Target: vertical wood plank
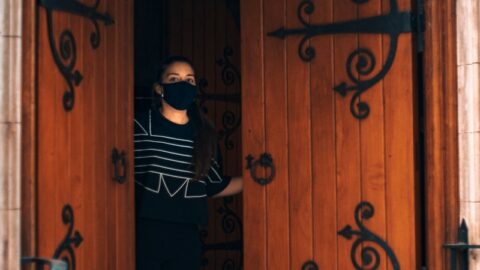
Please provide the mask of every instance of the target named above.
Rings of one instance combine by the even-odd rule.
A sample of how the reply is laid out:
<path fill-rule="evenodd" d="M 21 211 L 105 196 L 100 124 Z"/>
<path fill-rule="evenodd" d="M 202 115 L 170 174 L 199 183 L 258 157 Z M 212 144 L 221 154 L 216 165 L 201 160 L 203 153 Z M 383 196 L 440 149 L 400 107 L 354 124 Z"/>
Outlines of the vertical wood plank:
<path fill-rule="evenodd" d="M 167 46 L 167 52 L 172 55 L 177 55 L 182 54 L 182 37 L 183 37 L 181 29 L 182 29 L 182 20 L 183 22 L 182 12 L 181 8 L 185 0 L 166 0 L 168 4 L 167 5 L 167 10 L 168 10 L 167 14 L 169 23 L 167 27 L 167 40 L 169 46 Z"/>
<path fill-rule="evenodd" d="M 55 155 L 55 145 L 57 106 L 53 105 L 59 102 L 60 97 L 56 96 L 56 91 L 55 82 L 58 76 L 56 72 L 57 68 L 54 63 L 50 53 L 38 53 L 38 77 L 43 79 L 38 81 L 38 85 L 39 89 L 48 89 L 49 91 L 39 91 L 38 104 L 38 121 L 39 125 L 38 138 L 38 149 L 39 155 L 43 153 L 42 159 L 38 159 L 38 194 L 44 194 L 49 196 L 38 196 L 38 217 L 40 217 L 38 225 L 38 256 L 51 256 L 51 251 L 55 249 L 55 241 L 62 238 L 56 234 L 59 213 L 56 207 L 52 207 L 56 204 L 56 186 L 55 179 L 57 179 L 56 172 L 50 168 L 57 158 Z M 46 24 L 39 25 L 38 52 L 48 52 L 50 49 L 47 37 L 48 34 Z M 46 14 L 45 10 L 40 9 L 38 21 L 46 21 Z M 50 130 L 50 136 L 46 136 L 45 130 Z"/>
<path fill-rule="evenodd" d="M 313 194 L 314 258 L 320 269 L 337 269 L 337 240 L 336 177 L 336 161 L 335 146 L 336 142 L 335 133 L 335 94 L 333 90 L 334 82 L 334 72 L 332 68 L 335 59 L 333 43 L 333 36 L 320 36 L 311 40 L 312 47 L 316 49 L 316 56 L 311 65 L 311 114 L 312 136 L 312 164 Z M 333 1 L 316 1 L 315 11 L 311 16 L 311 23 L 333 23 Z"/>
<path fill-rule="evenodd" d="M 216 6 L 214 0 L 204 0 L 205 6 L 203 19 L 204 21 L 204 30 L 203 47 L 204 61 L 203 68 L 204 74 L 203 78 L 206 80 L 207 84 L 204 90 L 209 94 L 215 93 L 215 76 L 216 71 L 215 56 L 215 22 Z M 215 200 L 209 198 L 208 203 L 208 209 L 209 221 L 206 230 L 209 233 L 205 239 L 208 243 L 214 243 L 215 241 L 216 222 L 215 217 L 217 213 L 216 210 Z M 207 101 L 203 104 L 202 109 L 206 114 L 208 118 L 214 122 L 215 118 L 215 104 L 211 101 Z M 208 260 L 207 269 L 211 269 L 215 267 L 215 251 L 210 251 L 205 253 L 205 258 Z"/>
<path fill-rule="evenodd" d="M 117 239 L 123 243 L 123 248 L 120 249 L 119 255 L 120 259 L 117 263 L 117 266 L 123 266 L 123 269 L 126 270 L 135 268 L 135 237 L 135 226 L 133 222 L 135 218 L 134 195 L 134 179 L 133 164 L 134 158 L 133 153 L 134 145 L 133 141 L 134 123 L 134 72 L 133 68 L 134 62 L 134 52 L 133 43 L 129 42 L 134 39 L 134 31 L 133 27 L 134 21 L 134 1 L 128 0 L 125 11 L 127 15 L 126 24 L 127 29 L 125 39 L 125 51 L 127 56 L 125 65 L 126 69 L 125 84 L 128 87 L 120 87 L 124 91 L 121 96 L 127 97 L 128 102 L 124 102 L 121 97 L 117 101 L 121 106 L 121 110 L 127 115 L 123 117 L 124 119 L 124 129 L 118 134 L 126 134 L 123 138 L 124 144 L 123 148 L 127 154 L 127 182 L 122 189 L 119 205 L 121 205 L 120 218 L 119 222 L 121 226 L 117 233 Z"/>
<path fill-rule="evenodd" d="M 297 47 L 302 37 L 299 36 L 287 38 L 286 45 L 287 71 L 286 75 L 287 85 L 287 93 L 288 111 L 287 115 L 288 123 L 288 161 L 289 183 L 290 239 L 290 268 L 294 269 L 298 269 L 302 267 L 303 263 L 313 257 L 313 249 L 312 244 L 313 238 L 312 215 L 312 180 L 310 108 L 311 110 L 310 97 L 310 65 L 306 63 L 299 58 Z M 290 28 L 300 27 L 301 25 L 296 15 L 297 11 L 298 1 L 294 0 L 287 0 L 286 5 L 286 26 Z"/>
<path fill-rule="evenodd" d="M 182 55 L 192 59 L 193 53 L 193 19 L 194 13 L 192 9 L 194 0 L 183 0 L 183 4 L 181 8 L 182 12 Z"/>
<path fill-rule="evenodd" d="M 82 234 L 86 223 L 88 219 L 84 211 L 89 209 L 84 203 L 84 188 L 86 180 L 84 167 L 85 143 L 84 131 L 85 127 L 84 122 L 84 111 L 89 109 L 85 99 L 87 96 L 85 91 L 92 91 L 81 84 L 75 91 L 75 110 L 68 114 L 69 120 L 69 136 L 71 140 L 69 155 L 65 158 L 72 164 L 69 167 L 70 173 L 69 180 L 64 182 L 70 183 L 71 195 L 69 202 L 74 209 L 75 219 L 75 225 Z M 84 50 L 89 48 L 83 45 L 90 44 L 85 41 L 82 20 L 70 19 L 72 32 L 76 38 L 77 46 L 77 58 L 76 67 L 82 72 L 85 70 L 84 65 Z M 88 257 L 83 247 L 76 254 L 77 264 L 83 266 Z M 88 128 L 88 124 L 85 126 Z"/>
<path fill-rule="evenodd" d="M 21 56 L 23 60 L 21 72 L 22 72 L 22 100 L 21 106 L 22 110 L 21 127 L 22 131 L 21 138 L 22 149 L 21 162 L 21 211 L 21 251 L 22 256 L 34 256 L 37 252 L 37 221 L 35 217 L 37 210 L 37 190 L 36 186 L 37 182 L 37 160 L 36 162 L 38 140 L 36 127 L 38 123 L 38 120 L 36 112 L 38 104 L 38 96 L 36 92 L 37 86 L 37 72 L 38 56 L 36 52 L 38 46 L 37 41 L 40 30 L 37 24 L 38 16 L 37 7 L 37 3 L 32 1 L 22 0 L 22 54 Z M 26 267 L 24 269 L 30 269 Z"/>
<path fill-rule="evenodd" d="M 84 205 L 82 210 L 84 219 L 86 221 L 81 229 L 82 234 L 86 240 L 82 242 L 82 246 L 84 257 L 82 266 L 89 270 L 97 267 L 96 263 L 98 251 L 94 234 L 98 227 L 97 223 L 92 221 L 96 219 L 95 210 L 97 204 L 95 194 L 96 187 L 90 183 L 91 179 L 96 179 L 100 181 L 97 177 L 95 166 L 96 162 L 95 135 L 95 119 L 98 115 L 94 105 L 96 97 L 94 74 L 93 74 L 95 63 L 93 53 L 90 42 L 86 41 L 81 44 L 83 52 L 83 67 L 82 71 L 86 79 L 82 80 L 81 89 L 84 97 L 82 104 L 85 108 L 83 122 L 84 127 L 82 135 L 84 138 L 84 142 L 83 146 L 84 150 L 83 159 L 85 172 L 83 181 Z M 82 26 L 82 35 L 88 35 L 91 30 L 91 26 L 88 21 L 81 20 Z M 102 46 L 105 46 L 105 39 L 102 39 Z M 108 38 L 108 33 L 104 33 L 104 35 Z"/>
<path fill-rule="evenodd" d="M 359 123 L 357 119 L 353 117 L 350 111 L 350 100 L 353 93 L 349 93 L 345 98 L 335 93 L 336 139 L 336 156 L 337 200 L 336 204 L 337 212 L 337 230 L 340 230 L 347 225 L 355 226 L 354 213 L 355 208 L 361 200 L 360 148 L 359 129 Z M 349 56 L 357 47 L 358 40 L 356 35 L 336 35 L 334 41 L 334 72 L 335 76 L 334 80 L 335 86 L 342 82 L 351 83 L 347 75 L 345 64 Z M 356 4 L 349 0 L 334 0 L 334 22 L 350 20 L 358 18 L 358 8 Z M 353 242 L 338 235 L 337 257 L 338 259 L 337 269 L 349 269 L 353 266 L 350 259 L 350 254 Z"/>
<path fill-rule="evenodd" d="M 425 107 L 425 153 L 426 167 L 425 184 L 427 188 L 426 197 L 426 234 L 427 268 L 444 270 L 449 263 L 447 251 L 441 247 L 444 242 L 456 242 L 459 223 L 458 164 L 458 147 L 457 90 L 456 70 L 457 66 L 456 51 L 456 1 L 438 1 L 426 0 L 425 5 L 426 28 L 425 35 L 425 50 L 423 55 L 424 67 Z"/>
<path fill-rule="evenodd" d="M 369 202 L 373 205 L 375 212 L 372 218 L 363 221 L 367 228 L 386 241 L 386 231 L 385 188 L 386 188 L 385 177 L 384 108 L 383 93 L 391 90 L 388 88 L 384 88 L 382 80 L 368 89 L 361 97 L 361 100 L 370 105 L 370 113 L 368 117 L 360 122 L 361 164 L 361 200 Z M 388 47 L 382 48 L 382 35 L 370 35 L 360 34 L 359 39 L 359 48 L 368 48 L 373 54 L 376 59 L 376 64 L 372 72 L 364 76 L 360 76 L 361 80 L 366 80 L 370 79 L 380 72 L 386 59 Z M 375 0 L 359 5 L 359 18 L 378 16 L 387 12 L 382 12 L 382 0 Z M 372 243 L 366 242 L 364 247 L 372 247 L 380 253 L 380 260 L 379 269 L 387 269 L 387 259 L 385 251 Z M 385 39 L 390 39 L 385 35 Z"/>
<path fill-rule="evenodd" d="M 107 269 L 113 268 L 121 270 L 122 266 L 116 263 L 120 260 L 119 251 L 122 246 L 122 241 L 117 241 L 117 232 L 120 227 L 118 216 L 120 206 L 118 199 L 118 188 L 116 184 L 113 180 L 113 172 L 114 168 L 111 159 L 111 152 L 114 147 L 120 151 L 122 151 L 118 143 L 119 132 L 120 130 L 118 117 L 126 117 L 117 108 L 117 103 L 120 87 L 127 88 L 124 82 L 126 73 L 122 72 L 128 67 L 122 61 L 127 55 L 125 51 L 118 48 L 125 46 L 125 41 L 120 37 L 128 31 L 126 23 L 125 10 L 127 5 L 126 1 L 116 1 L 112 3 L 104 2 L 110 6 L 105 6 L 116 18 L 114 27 L 107 30 L 107 38 L 100 51 L 97 59 L 98 67 L 97 75 L 99 79 L 96 84 L 98 88 L 97 92 L 103 92 L 99 102 L 102 110 L 99 112 L 104 116 L 100 122 L 104 127 L 101 140 L 105 143 L 101 147 L 101 153 L 98 157 L 104 167 L 104 174 L 98 180 L 103 189 L 104 194 L 102 198 L 97 198 L 100 203 L 104 203 L 103 210 L 103 219 L 105 223 L 102 229 L 106 230 L 105 240 L 106 240 L 105 246 L 109 251 L 109 257 L 105 259 Z M 122 134 L 123 137 L 128 134 Z"/>
<path fill-rule="evenodd" d="M 289 232 L 290 228 L 289 193 L 289 151 L 288 144 L 289 138 L 288 130 L 289 124 L 287 114 L 287 87 L 286 42 L 268 36 L 264 41 L 265 63 L 264 69 L 265 75 L 265 114 L 266 120 L 265 125 L 266 131 L 266 150 L 271 154 L 275 164 L 276 172 L 275 178 L 267 187 L 267 226 L 268 230 L 267 241 L 267 253 L 268 267 L 271 269 L 290 269 L 290 236 Z M 264 15 L 264 28 L 268 31 L 278 28 L 281 25 L 285 25 L 286 2 L 282 0 L 279 4 L 278 1 L 266 0 L 263 7 L 268 7 L 268 11 Z"/>
<path fill-rule="evenodd" d="M 417 248 L 419 239 L 416 234 L 416 213 L 417 209 L 416 200 L 417 196 L 416 192 L 415 137 L 415 128 L 414 124 L 415 111 L 414 104 L 416 104 L 414 93 L 416 86 L 414 82 L 413 43 L 412 33 L 399 36 L 396 58 L 394 64 L 384 79 L 384 88 L 389 90 L 384 92 L 385 112 L 385 126 L 386 188 L 387 234 L 388 243 L 395 252 L 404 269 L 419 269 Z M 397 2 L 400 10 L 412 10 L 411 1 L 403 0 Z M 389 39 L 384 39 L 384 52 L 389 46 Z M 384 10 L 389 6 L 384 5 Z"/>
<path fill-rule="evenodd" d="M 264 98 L 264 80 L 263 67 L 264 59 L 263 42 L 264 32 L 263 28 L 258 26 L 263 24 L 263 1 L 249 0 L 240 2 L 241 16 L 241 35 L 242 45 L 241 49 L 242 61 L 241 59 L 242 66 L 241 70 L 242 78 L 242 139 L 243 155 L 251 154 L 257 157 L 265 151 L 265 134 L 264 127 L 265 123 Z M 244 233 L 244 269 L 267 269 L 267 262 L 266 257 L 267 252 L 266 239 L 267 232 L 266 223 L 266 215 L 265 188 L 260 186 L 253 181 L 248 171 L 244 171 L 244 194 L 249 194 L 243 199 Z M 243 168 L 247 168 L 245 159 L 243 162 Z"/>

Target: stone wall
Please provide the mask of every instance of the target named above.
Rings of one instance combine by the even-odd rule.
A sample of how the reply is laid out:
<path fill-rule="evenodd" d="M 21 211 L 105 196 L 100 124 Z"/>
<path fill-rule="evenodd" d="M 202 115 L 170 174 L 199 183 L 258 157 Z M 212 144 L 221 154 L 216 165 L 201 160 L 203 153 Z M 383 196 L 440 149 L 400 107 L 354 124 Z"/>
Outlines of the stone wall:
<path fill-rule="evenodd" d="M 21 5 L 22 1 L 16 0 L 0 0 L 0 269 L 11 270 L 19 270 L 20 252 L 20 170 L 21 108 Z"/>
<path fill-rule="evenodd" d="M 480 54 L 479 48 L 480 22 L 480 0 L 457 0 L 457 48 L 458 97 L 459 143 L 460 198 L 460 216 L 465 219 L 469 228 L 469 242 L 473 244 L 480 244 L 480 70 L 479 66 Z M 472 250 L 470 253 L 470 269 L 476 269 L 480 270 L 480 250 Z"/>

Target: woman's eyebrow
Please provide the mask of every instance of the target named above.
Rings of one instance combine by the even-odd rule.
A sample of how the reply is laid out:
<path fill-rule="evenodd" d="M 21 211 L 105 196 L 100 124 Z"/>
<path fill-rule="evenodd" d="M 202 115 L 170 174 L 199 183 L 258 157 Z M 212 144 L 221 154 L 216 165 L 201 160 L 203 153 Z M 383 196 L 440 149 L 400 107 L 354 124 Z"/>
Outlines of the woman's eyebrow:
<path fill-rule="evenodd" d="M 168 73 L 166 74 L 167 76 L 172 75 L 180 75 L 177 73 Z"/>

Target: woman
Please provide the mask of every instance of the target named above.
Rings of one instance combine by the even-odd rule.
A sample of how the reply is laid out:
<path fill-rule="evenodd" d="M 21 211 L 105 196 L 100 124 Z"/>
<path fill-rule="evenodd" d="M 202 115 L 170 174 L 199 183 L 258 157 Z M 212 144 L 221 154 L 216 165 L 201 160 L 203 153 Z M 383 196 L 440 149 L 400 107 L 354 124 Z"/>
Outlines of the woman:
<path fill-rule="evenodd" d="M 154 85 L 154 100 L 152 108 L 145 113 L 135 115 L 135 171 L 136 193 L 137 270 L 170 269 L 193 270 L 200 269 L 201 245 L 198 229 L 207 224 L 207 197 L 229 196 L 242 191 L 242 177 L 233 178 L 222 174 L 222 162 L 217 143 L 217 137 L 213 125 L 200 111 L 195 101 L 197 94 L 195 75 L 192 64 L 187 58 L 180 56 L 171 56 L 162 63 L 157 81 Z"/>

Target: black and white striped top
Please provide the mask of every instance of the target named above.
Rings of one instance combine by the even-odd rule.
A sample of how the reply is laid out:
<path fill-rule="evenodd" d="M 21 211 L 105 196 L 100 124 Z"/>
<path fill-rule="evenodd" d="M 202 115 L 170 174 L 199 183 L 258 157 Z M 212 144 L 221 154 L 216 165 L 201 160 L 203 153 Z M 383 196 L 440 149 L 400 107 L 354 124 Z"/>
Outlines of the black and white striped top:
<path fill-rule="evenodd" d="M 143 218 L 151 218 L 179 222 L 206 224 L 208 219 L 207 202 L 206 198 L 222 191 L 230 183 L 231 177 L 223 175 L 221 156 L 219 150 L 216 159 L 212 159 L 212 165 L 206 177 L 198 180 L 193 178 L 195 173 L 192 162 L 193 140 L 193 125 L 189 122 L 183 125 L 174 123 L 167 119 L 159 112 L 149 110 L 148 112 L 135 115 L 135 127 L 134 140 L 136 193 L 137 215 Z"/>

